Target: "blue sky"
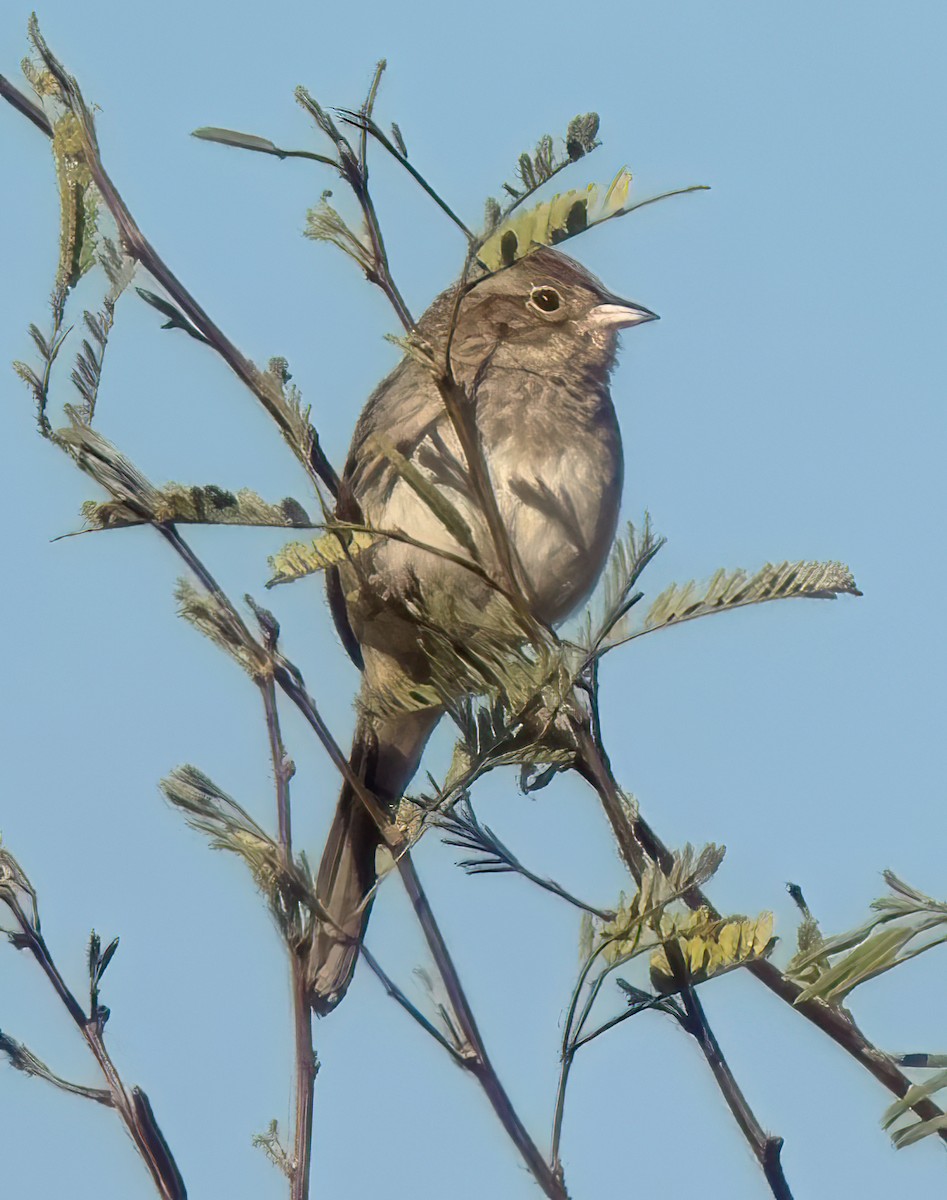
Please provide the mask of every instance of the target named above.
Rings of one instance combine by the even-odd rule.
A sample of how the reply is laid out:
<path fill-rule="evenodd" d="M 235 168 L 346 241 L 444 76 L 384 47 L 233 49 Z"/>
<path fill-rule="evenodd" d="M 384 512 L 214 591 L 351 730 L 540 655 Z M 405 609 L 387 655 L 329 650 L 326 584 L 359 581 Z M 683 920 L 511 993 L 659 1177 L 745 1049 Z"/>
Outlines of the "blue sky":
<path fill-rule="evenodd" d="M 390 60 L 378 111 L 401 125 L 413 158 L 473 224 L 523 150 L 589 108 L 601 112 L 603 146 L 569 181 L 607 180 L 626 162 L 639 195 L 698 182 L 714 190 L 655 206 L 573 242 L 574 252 L 611 287 L 661 313 L 662 321 L 627 334 L 614 389 L 626 442 L 626 516 L 649 512 L 669 543 L 645 578 L 645 588 L 769 560 L 834 557 L 850 563 L 864 598 L 767 606 L 668 631 L 616 653 L 604 672 L 606 734 L 617 773 L 669 844 L 725 842 L 729 853 L 711 891 L 723 911 L 775 910 L 784 961 L 796 929 L 785 881 L 799 882 L 827 932 L 857 924 L 889 867 L 929 894 L 946 896 L 943 750 L 945 647 L 937 600 L 944 594 L 944 161 L 939 133 L 947 20 L 942 5 L 677 3 L 577 9 L 571 5 L 361 5 L 357 13 L 274 0 L 264 6 L 171 1 L 134 10 L 116 0 L 47 0 L 38 13 L 47 39 L 99 107 L 98 129 L 106 165 L 147 235 L 227 333 L 257 362 L 285 354 L 333 460 L 340 463 L 362 400 L 394 362 L 392 313 L 337 252 L 301 239 L 305 211 L 333 181 L 312 164 L 235 153 L 187 137 L 200 124 L 233 126 L 297 147 L 315 144 L 291 91 L 302 82 L 327 103 L 358 104 L 379 56 Z M 161 801 L 155 782 L 177 763 L 194 762 L 265 820 L 272 792 L 258 696 L 236 669 L 174 615 L 175 560 L 143 529 L 64 541 L 91 486 L 35 434 L 28 396 L 10 372 L 2 386 L 0 462 L 7 526 L 3 837 L 38 886 L 46 935 L 63 970 L 81 990 L 88 929 L 123 939 L 105 982 L 111 1048 L 127 1079 L 146 1088 L 195 1197 L 280 1197 L 284 1181 L 250 1144 L 251 1133 L 289 1116 L 289 1004 L 282 950 L 240 865 L 208 850 Z M 313 1196 L 538 1196 L 474 1086 L 360 973 L 347 1004 L 319 1027 Z M 568 1182 L 577 1200 L 635 1188 L 753 1199 L 767 1190 L 692 1044 L 658 1016 L 641 1016 L 582 1052 L 571 1085 L 563 1145 Z M 889 1094 L 749 978 L 734 975 L 702 991 L 716 1031 L 763 1125 L 785 1137 L 784 1163 L 797 1197 L 915 1195 L 940 1183 L 943 1149 L 931 1142 L 895 1154 L 878 1124 Z M 573 911 L 511 877 L 465 878 L 433 840 L 417 856 L 498 1066 L 532 1132 L 545 1145 L 551 1120 L 561 1020 L 577 968 Z M 98 413 L 99 428 L 156 481 L 210 482 L 307 500 L 306 483 L 253 399 L 202 346 L 159 328 L 154 312 L 130 297 L 120 306 Z M 150 1195 L 148 1179 L 110 1113 L 0 1070 L 0 1143 L 9 1193 L 60 1194 L 78 1199 Z M 0 363 L 29 356 L 28 322 L 44 325 L 57 248 L 56 193 L 48 148 L 33 127 L 5 107 L 0 122 L 6 185 L 0 255 Z M 594 800 L 579 782 L 560 782 L 531 800 L 503 776 L 485 784 L 478 811 L 529 864 L 602 905 L 627 885 Z M 266 598 L 339 740 L 348 739 L 356 678 L 335 641 L 316 582 L 263 594 L 267 558 L 285 539 L 279 531 L 195 530 L 191 540 L 232 594 Z M 396 273 L 415 312 L 452 280 L 464 246 L 423 195 L 379 158 L 373 178 Z M 943 1051 L 947 957 L 935 953 L 856 992 L 852 1007 L 867 1036 L 886 1049 Z M 0 970 L 0 1025 L 65 1075 L 95 1083 L 85 1050 L 26 957 L 5 949 Z M 299 842 L 315 854 L 334 803 L 335 778 L 299 721 L 286 712 Z M 423 952 L 396 884 L 387 884 L 372 919 L 371 946 L 408 989 Z M 15 78 L 29 10 L 7 3 L 0 14 L 0 71 Z"/>

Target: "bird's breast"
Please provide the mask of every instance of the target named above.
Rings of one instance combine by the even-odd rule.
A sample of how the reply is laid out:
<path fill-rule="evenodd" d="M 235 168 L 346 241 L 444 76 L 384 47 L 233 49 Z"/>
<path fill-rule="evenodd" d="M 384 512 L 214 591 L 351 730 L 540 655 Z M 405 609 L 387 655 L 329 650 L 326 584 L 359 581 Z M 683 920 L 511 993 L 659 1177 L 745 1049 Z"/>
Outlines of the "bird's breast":
<path fill-rule="evenodd" d="M 604 566 L 616 528 L 622 485 L 622 452 L 616 416 L 606 388 L 566 386 L 561 381 L 526 372 L 492 373 L 477 392 L 477 418 L 481 443 L 500 511 L 536 615 L 547 623 L 558 623 L 576 609 L 591 592 Z M 372 553 L 374 588 L 381 598 L 418 586 L 425 593 L 459 593 L 474 598 L 486 586 L 471 572 L 435 553 L 439 550 L 468 559 L 470 554 L 412 482 L 387 461 L 363 457 L 352 477 L 365 517 L 378 529 L 398 529 L 431 550 L 388 539 Z M 498 570 L 489 529 L 469 482 L 462 452 L 452 426 L 436 395 L 430 419 L 414 442 L 401 451 L 438 491 L 467 526 L 484 562 L 495 574 Z"/>
<path fill-rule="evenodd" d="M 558 623 L 575 610 L 589 596 L 604 566 L 615 533 L 622 489 L 622 460 L 620 435 L 610 401 L 593 418 L 561 425 L 549 415 L 521 439 L 510 438 L 492 448 L 488 458 L 500 508 L 538 617 L 549 623 Z"/>

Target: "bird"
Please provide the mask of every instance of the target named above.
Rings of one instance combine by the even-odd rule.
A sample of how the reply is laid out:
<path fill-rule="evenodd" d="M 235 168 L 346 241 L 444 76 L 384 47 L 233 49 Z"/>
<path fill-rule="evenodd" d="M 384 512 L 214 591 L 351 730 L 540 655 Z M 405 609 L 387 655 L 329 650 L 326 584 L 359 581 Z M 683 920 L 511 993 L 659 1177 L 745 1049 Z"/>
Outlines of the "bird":
<path fill-rule="evenodd" d="M 450 370 L 470 406 L 527 618 L 555 627 L 591 594 L 605 564 L 616 532 L 623 480 L 622 437 L 609 389 L 620 330 L 657 319 L 651 310 L 615 295 L 578 262 L 552 247 L 536 247 L 530 254 L 460 290 L 459 284 L 438 296 L 418 322 L 415 343 L 444 351 L 449 338 Z M 350 766 L 384 811 L 393 814 L 418 767 L 425 745 L 446 708 L 437 696 L 438 642 L 470 647 L 510 635 L 510 595 L 502 587 L 504 562 L 435 375 L 420 353 L 410 351 L 370 396 L 357 422 L 339 486 L 338 519 L 386 532 L 328 574 L 329 603 L 344 645 L 363 671 Z M 352 978 L 374 898 L 379 826 L 349 783 L 344 783 L 316 877 L 317 922 L 310 946 L 307 979 L 312 1009 L 324 1016 L 341 1002 Z M 447 506 L 432 504 L 431 487 Z M 467 568 L 475 551 L 480 572 Z"/>

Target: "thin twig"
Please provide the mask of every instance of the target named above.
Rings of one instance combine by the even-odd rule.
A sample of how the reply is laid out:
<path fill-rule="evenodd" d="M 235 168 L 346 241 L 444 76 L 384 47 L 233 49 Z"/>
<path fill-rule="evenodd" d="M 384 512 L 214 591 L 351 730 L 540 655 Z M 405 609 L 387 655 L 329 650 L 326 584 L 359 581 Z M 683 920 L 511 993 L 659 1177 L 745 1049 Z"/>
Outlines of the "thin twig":
<path fill-rule="evenodd" d="M 551 1171 L 513 1106 L 490 1060 L 453 961 L 418 876 L 402 835 L 352 768 L 322 719 L 316 704 L 303 685 L 300 673 L 282 657 L 274 655 L 273 678 L 314 729 L 334 763 L 376 821 L 380 832 L 393 854 L 394 861 L 448 995 L 451 1005 L 470 1052 L 462 1052 L 463 1064 L 479 1082 L 507 1133 L 545 1193 L 552 1200 L 565 1200 L 566 1194 L 561 1182 Z M 240 623 L 248 638 L 252 637 L 236 610 L 209 571 L 173 526 L 155 525 L 157 529 L 184 560 L 204 586 Z"/>
<path fill-rule="evenodd" d="M 170 269 L 141 231 L 105 169 L 100 157 L 84 105 L 71 109 L 78 120 L 83 143 L 83 155 L 99 192 L 116 223 L 126 252 L 135 259 L 156 279 L 187 318 L 203 335 L 210 345 L 257 398 L 277 423 L 284 437 L 295 453 L 298 448 L 281 406 L 276 403 L 265 374 L 240 352 Z M 312 430 L 310 452 L 303 464 L 315 484 L 322 483 L 334 498 L 338 496 L 339 479 L 322 450 L 316 432 Z M 52 136 L 52 127 L 43 113 L 43 123 L 37 119 L 30 102 L 1 76 L 0 94 L 48 135 Z M 70 82 L 57 61 L 50 54 L 45 63 L 61 85 L 64 95 L 71 95 Z"/>
<path fill-rule="evenodd" d="M 876 1047 L 865 1037 L 851 1018 L 841 1010 L 816 1000 L 798 1002 L 803 990 L 766 959 L 756 959 L 746 964 L 744 968 L 771 991 L 845 1050 L 897 1097 L 903 1098 L 912 1082 L 898 1067 L 892 1057 Z M 576 769 L 597 791 L 616 836 L 621 854 L 633 876 L 639 880 L 643 863 L 649 858 L 669 870 L 673 860 L 669 850 L 640 815 L 630 816 L 622 802 L 622 796 L 599 738 L 590 729 L 580 732 Z M 946 1113 L 934 1102 L 926 1097 L 916 1101 L 911 1109 L 923 1120 L 941 1119 Z M 693 888 L 683 899 L 693 909 L 704 907 L 713 919 L 720 914 L 700 888 Z M 942 1140 L 947 1141 L 947 1127 L 937 1131 Z M 592 727 L 597 730 L 597 721 L 593 714 Z"/>
<path fill-rule="evenodd" d="M 372 256 L 371 269 L 366 272 L 367 278 L 381 289 L 388 298 L 400 322 L 408 333 L 414 332 L 416 327 L 414 319 L 393 278 L 377 213 L 368 186 L 367 155 L 367 141 L 362 140 L 362 152 L 359 156 L 328 115 L 309 94 L 303 91 L 300 96 L 304 105 L 327 136 L 334 141 L 338 156 L 338 170 L 350 188 L 361 209 L 370 243 Z M 380 63 L 366 105 L 373 105 L 382 67 Z"/>
<path fill-rule="evenodd" d="M 674 975 L 680 986 L 680 996 L 684 1014 L 682 1025 L 695 1039 L 706 1059 L 720 1090 L 740 1129 L 760 1164 L 775 1200 L 792 1200 L 792 1194 L 783 1172 L 780 1157 L 783 1138 L 765 1133 L 735 1078 L 708 1021 L 702 1005 L 691 982 L 680 946 L 673 938 L 665 943 L 665 952 Z"/>
<path fill-rule="evenodd" d="M 554 1112 L 550 1159 L 552 1168 L 558 1177 L 562 1177 L 560 1146 L 564 1116 L 566 1091 L 577 1047 L 577 1040 L 600 988 L 604 972 L 590 990 L 578 1022 L 574 1024 L 577 1009 L 582 990 L 601 947 L 594 952 L 589 956 L 580 973 L 572 994 L 563 1030 L 560 1054 L 560 1068 Z"/>
<path fill-rule="evenodd" d="M 551 1200 L 567 1200 L 567 1194 L 561 1180 L 550 1168 L 523 1124 L 491 1063 L 474 1017 L 451 956 L 433 914 L 409 854 L 404 854 L 396 864 L 410 901 L 423 931 L 436 966 L 445 986 L 452 1009 L 469 1048 L 469 1053 L 463 1053 L 462 1064 L 479 1082 L 500 1121 L 544 1193 Z"/>
<path fill-rule="evenodd" d="M 459 1063 L 463 1066 L 463 1055 L 453 1043 L 411 1002 L 403 991 L 384 970 L 366 945 L 363 942 L 360 952 L 365 962 L 383 985 L 387 994 L 399 1004 L 425 1032 L 437 1042 Z"/>
<path fill-rule="evenodd" d="M 95 1012 L 87 1016 L 57 968 L 37 924 L 31 920 L 15 896 L 5 888 L 2 898 L 16 920 L 20 931 L 16 936 L 18 945 L 28 950 L 38 964 L 88 1045 L 106 1081 L 111 1101 L 131 1137 L 151 1176 L 159 1195 L 165 1200 L 186 1200 L 185 1184 L 157 1122 L 145 1093 L 136 1087 L 129 1089 L 124 1085 L 104 1043 L 104 1020 L 101 1013 Z"/>
<path fill-rule="evenodd" d="M 25 116 L 44 133 L 48 136 L 52 136 L 52 126 L 41 107 L 34 102 L 17 88 L 4 76 L 0 73 L 0 95 Z"/>
<path fill-rule="evenodd" d="M 470 243 L 476 241 L 476 237 L 441 196 L 414 167 L 403 153 L 388 138 L 374 120 L 362 113 L 357 113 L 347 110 L 339 110 L 340 115 L 345 123 L 352 125 L 361 130 L 363 141 L 366 134 L 370 134 L 409 174 L 446 215 L 463 233 Z"/>
<path fill-rule="evenodd" d="M 623 1012 L 605 1021 L 590 1032 L 577 1039 L 574 1047 L 575 1051 L 585 1046 L 598 1037 L 630 1018 L 645 1010 L 658 1007 L 666 1002 L 666 996 L 655 996 L 647 1002 Z"/>
<path fill-rule="evenodd" d="M 516 611 L 532 641 L 545 640 L 551 632 L 540 625 L 533 613 L 531 604 L 525 590 L 528 586 L 524 571 L 517 569 L 516 554 L 501 514 L 483 448 L 476 416 L 476 391 L 470 396 L 456 380 L 449 364 L 446 373 L 434 380 L 461 446 L 475 496 L 484 515 L 498 561 L 502 589 L 514 598 Z"/>
<path fill-rule="evenodd" d="M 292 862 L 291 805 L 289 790 L 289 781 L 292 775 L 292 765 L 288 759 L 282 739 L 275 693 L 275 688 L 272 678 L 266 678 L 259 684 L 263 702 L 274 776 L 277 806 L 278 838 L 285 866 L 290 866 Z"/>
<path fill-rule="evenodd" d="M 291 1200 L 308 1200 L 311 1168 L 314 1088 L 318 1065 L 312 1038 L 312 1015 L 307 986 L 306 953 L 300 946 L 289 944 L 295 1040 L 295 1107 L 294 1146 L 291 1167 Z M 290 779 L 294 768 L 286 754 L 282 738 L 273 678 L 267 675 L 259 684 L 263 701 L 275 783 L 279 840 L 284 869 L 292 866 Z M 275 650 L 276 630 L 265 630 L 271 651 Z"/>

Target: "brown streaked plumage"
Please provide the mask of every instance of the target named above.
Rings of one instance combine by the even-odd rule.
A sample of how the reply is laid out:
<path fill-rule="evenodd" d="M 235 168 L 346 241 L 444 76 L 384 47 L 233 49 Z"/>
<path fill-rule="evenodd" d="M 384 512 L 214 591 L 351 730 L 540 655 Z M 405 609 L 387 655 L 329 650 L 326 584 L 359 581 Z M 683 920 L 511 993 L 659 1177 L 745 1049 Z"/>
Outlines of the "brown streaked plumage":
<path fill-rule="evenodd" d="M 577 263 L 554 250 L 539 250 L 479 284 L 464 297 L 452 345 L 452 367 L 457 381 L 475 393 L 477 425 L 497 502 L 534 616 L 551 625 L 563 620 L 591 593 L 605 562 L 617 522 L 622 482 L 621 436 L 608 388 L 620 328 L 653 319 L 651 312 L 614 296 Z M 487 582 L 439 554 L 391 539 L 382 539 L 330 581 L 330 596 L 344 638 L 365 665 L 352 764 L 376 797 L 392 810 L 417 769 L 423 749 L 443 709 L 423 700 L 410 711 L 378 700 L 429 682 L 431 662 L 419 643 L 418 612 L 436 612 L 457 622 L 453 632 L 471 643 L 496 631 L 490 620 L 501 600 Z M 468 559 L 468 553 L 393 465 L 386 446 L 391 445 L 428 478 L 462 516 L 492 577 L 501 578 L 487 522 L 467 481 L 464 457 L 438 390 L 427 368 L 409 356 L 375 389 L 358 420 L 342 482 L 339 515 L 385 530 L 399 530 L 427 546 Z M 311 1000 L 316 1012 L 327 1013 L 340 1001 L 351 979 L 371 905 L 378 837 L 374 821 L 344 786 L 319 869 L 316 893 L 332 919 L 317 930 L 310 965 Z M 420 321 L 420 333 L 435 346 L 443 345 L 455 297 L 451 290 L 438 297 Z"/>

